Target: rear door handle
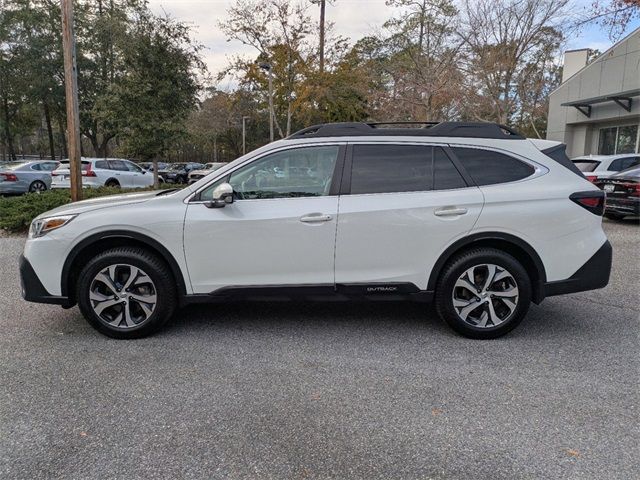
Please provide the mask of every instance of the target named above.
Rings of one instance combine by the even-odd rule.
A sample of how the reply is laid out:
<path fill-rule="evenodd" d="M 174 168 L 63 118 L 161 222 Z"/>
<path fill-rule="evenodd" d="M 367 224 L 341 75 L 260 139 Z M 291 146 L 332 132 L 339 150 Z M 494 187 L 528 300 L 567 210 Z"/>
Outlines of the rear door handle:
<path fill-rule="evenodd" d="M 436 209 L 434 213 L 437 216 L 458 216 L 466 214 L 469 211 L 465 208 L 461 207 L 443 207 L 445 208 Z"/>
<path fill-rule="evenodd" d="M 317 223 L 330 221 L 333 217 L 331 215 L 319 214 L 311 214 L 300 217 L 300 221 L 306 223 Z"/>

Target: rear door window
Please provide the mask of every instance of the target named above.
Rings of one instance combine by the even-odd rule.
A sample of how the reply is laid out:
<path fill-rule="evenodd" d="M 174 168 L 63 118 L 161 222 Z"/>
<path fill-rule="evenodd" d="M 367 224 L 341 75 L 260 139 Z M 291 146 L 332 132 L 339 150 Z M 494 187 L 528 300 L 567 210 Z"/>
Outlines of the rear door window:
<path fill-rule="evenodd" d="M 433 166 L 434 184 L 434 190 L 442 190 L 463 188 L 467 186 L 463 178 L 449 158 L 441 147 L 435 147 L 434 150 Z"/>
<path fill-rule="evenodd" d="M 479 186 L 506 183 L 521 180 L 533 174 L 535 170 L 533 167 L 521 161 L 507 155 L 493 151 L 473 148 L 452 147 L 453 151 L 466 171 Z"/>
<path fill-rule="evenodd" d="M 126 163 L 121 160 L 109 160 L 109 164 L 112 170 L 121 171 L 130 171 L 127 167 Z"/>
<path fill-rule="evenodd" d="M 95 168 L 98 169 L 103 169 L 108 170 L 110 169 L 109 164 L 108 162 L 103 160 L 104 161 L 96 161 L 95 164 Z"/>
<path fill-rule="evenodd" d="M 423 191 L 431 190 L 433 186 L 432 165 L 432 147 L 416 145 L 354 145 L 353 147 L 350 194 L 362 194 Z"/>

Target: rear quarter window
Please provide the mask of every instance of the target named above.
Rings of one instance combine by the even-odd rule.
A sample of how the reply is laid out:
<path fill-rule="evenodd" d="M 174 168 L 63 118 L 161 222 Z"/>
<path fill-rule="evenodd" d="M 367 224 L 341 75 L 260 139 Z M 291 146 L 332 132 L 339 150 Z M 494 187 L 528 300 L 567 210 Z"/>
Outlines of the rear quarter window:
<path fill-rule="evenodd" d="M 517 181 L 528 177 L 534 173 L 535 169 L 531 166 L 521 161 L 507 155 L 493 151 L 473 148 L 457 147 L 452 147 L 453 151 L 466 171 L 478 186 L 506 183 Z"/>

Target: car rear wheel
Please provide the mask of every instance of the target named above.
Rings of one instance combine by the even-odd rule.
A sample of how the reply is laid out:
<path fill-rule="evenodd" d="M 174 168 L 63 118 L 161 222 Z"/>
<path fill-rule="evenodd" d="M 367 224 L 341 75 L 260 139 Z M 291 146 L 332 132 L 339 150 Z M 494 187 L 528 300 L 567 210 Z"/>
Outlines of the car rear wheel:
<path fill-rule="evenodd" d="M 531 282 L 523 266 L 512 256 L 502 251 L 489 248 L 482 248 L 468 251 L 454 257 L 446 266 L 436 287 L 436 309 L 440 317 L 453 329 L 464 336 L 476 339 L 487 339 L 499 337 L 509 332 L 519 324 L 527 313 L 531 299 Z"/>
<path fill-rule="evenodd" d="M 172 315 L 177 305 L 175 283 L 167 266 L 160 258 L 141 248 L 120 247 L 109 250 L 92 259 L 82 270 L 78 279 L 76 294 L 80 310 L 91 325 L 105 335 L 120 339 L 140 338 L 153 333 L 160 329 Z"/>
<path fill-rule="evenodd" d="M 120 185 L 118 181 L 114 179 L 109 179 L 105 184 L 106 187 L 115 188 L 120 188 Z"/>
<path fill-rule="evenodd" d="M 29 192 L 32 193 L 41 193 L 47 190 L 47 187 L 45 183 L 39 180 L 35 180 L 37 181 L 32 182 L 29 187 Z"/>

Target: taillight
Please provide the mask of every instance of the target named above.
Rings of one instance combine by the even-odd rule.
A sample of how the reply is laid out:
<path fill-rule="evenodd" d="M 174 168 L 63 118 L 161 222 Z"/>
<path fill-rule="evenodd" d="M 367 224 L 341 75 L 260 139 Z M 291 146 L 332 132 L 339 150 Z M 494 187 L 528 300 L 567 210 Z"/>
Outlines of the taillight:
<path fill-rule="evenodd" d="M 597 181 L 598 177 L 595 175 L 585 175 L 585 178 L 592 183 L 595 183 Z"/>
<path fill-rule="evenodd" d="M 570 200 L 596 215 L 602 216 L 604 212 L 605 200 L 605 193 L 602 191 L 585 191 L 581 192 L 577 192 L 570 195 Z"/>
<path fill-rule="evenodd" d="M 640 197 L 640 183 L 623 183 L 625 184 L 621 184 L 621 186 L 627 189 L 627 193 L 631 196 L 638 197 Z"/>
<path fill-rule="evenodd" d="M 88 169 L 85 171 L 86 170 L 82 170 L 82 176 L 89 177 L 97 177 L 97 174 L 91 169 L 91 165 L 88 165 Z"/>
<path fill-rule="evenodd" d="M 7 173 L 0 173 L 0 176 L 4 177 L 4 181 L 10 182 L 14 182 L 19 180 L 15 174 Z"/>

